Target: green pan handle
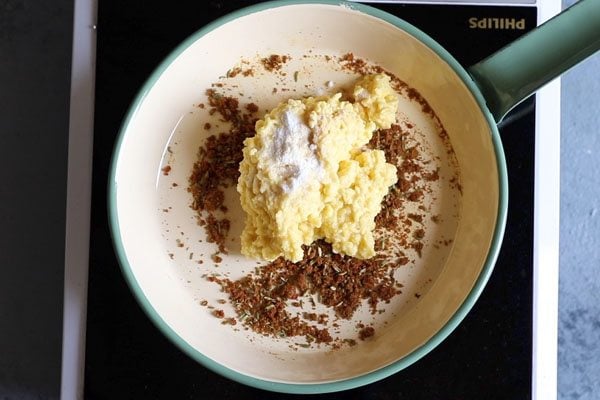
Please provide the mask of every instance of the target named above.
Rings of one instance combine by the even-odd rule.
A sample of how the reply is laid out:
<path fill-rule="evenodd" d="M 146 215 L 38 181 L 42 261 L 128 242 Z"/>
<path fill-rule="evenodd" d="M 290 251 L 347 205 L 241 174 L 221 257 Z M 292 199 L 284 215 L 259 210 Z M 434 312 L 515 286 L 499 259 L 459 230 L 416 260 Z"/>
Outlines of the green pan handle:
<path fill-rule="evenodd" d="M 500 122 L 507 112 L 524 100 L 544 85 L 600 49 L 600 0 L 580 0 L 579 2 L 527 34 L 480 62 L 467 69 L 480 89 L 496 122 Z"/>

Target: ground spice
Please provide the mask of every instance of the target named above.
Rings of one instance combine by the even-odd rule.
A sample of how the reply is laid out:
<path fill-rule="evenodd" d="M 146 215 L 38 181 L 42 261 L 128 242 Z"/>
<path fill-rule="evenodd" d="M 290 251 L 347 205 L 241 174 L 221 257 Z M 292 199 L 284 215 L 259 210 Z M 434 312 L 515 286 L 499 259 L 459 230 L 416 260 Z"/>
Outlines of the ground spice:
<path fill-rule="evenodd" d="M 368 147 L 384 151 L 387 162 L 396 166 L 399 179 L 382 201 L 382 209 L 376 218 L 376 256 L 366 261 L 334 253 L 328 243 L 320 240 L 304 248 L 304 258 L 300 262 L 292 263 L 280 258 L 237 280 L 233 280 L 214 274 L 205 276 L 209 281 L 217 283 L 228 297 L 235 311 L 237 320 L 246 328 L 258 333 L 278 338 L 299 336 L 305 338 L 307 344 L 295 344 L 304 348 L 313 343 L 326 343 L 335 348 L 357 345 L 354 339 L 334 339 L 327 326 L 329 315 L 306 311 L 291 313 L 290 307 L 314 309 L 317 302 L 332 309 L 338 319 L 350 319 L 365 301 L 373 315 L 378 312 L 378 303 L 386 303 L 401 292 L 402 284 L 394 279 L 394 271 L 411 261 L 405 252 L 414 251 L 420 257 L 424 245 L 422 241 L 426 234 L 423 223 L 427 210 L 423 204 L 418 207 L 422 213 L 414 212 L 404 216 L 400 211 L 406 202 L 422 202 L 428 183 L 439 180 L 438 170 L 429 171 L 422 162 L 419 145 L 408 146 L 411 125 L 406 124 L 404 128 L 395 124 L 389 129 L 376 131 Z M 253 102 L 241 108 L 236 98 L 221 95 L 214 89 L 222 86 L 214 85 L 207 92 L 210 115 L 218 114 L 222 120 L 231 123 L 231 130 L 209 137 L 198 153 L 198 160 L 189 179 L 189 190 L 193 197 L 192 208 L 198 211 L 198 220 L 207 232 L 207 241 L 218 244 L 219 252 L 226 253 L 224 244 L 229 231 L 230 221 L 217 214 L 225 211 L 223 190 L 236 184 L 238 179 L 244 139 L 255 134 L 254 127 L 258 108 Z M 399 92 L 409 90 L 408 86 L 395 76 L 348 53 L 338 60 L 342 68 L 358 74 L 382 73 L 390 75 L 394 88 Z M 277 71 L 289 60 L 288 56 L 272 55 L 259 61 L 267 71 Z M 358 339 L 364 340 L 376 334 L 374 327 L 361 324 L 357 327 Z M 426 101 L 413 92 L 416 100 L 425 108 Z M 238 75 L 241 70 L 233 69 L 227 75 Z M 221 258 L 215 253 L 212 260 L 218 263 Z M 225 317 L 216 310 L 212 313 L 219 318 Z M 333 320 L 331 326 L 335 328 L 338 324 Z M 439 217 L 433 215 L 432 220 L 437 221 Z M 413 229 L 413 224 L 419 224 L 419 228 Z M 234 320 L 225 323 L 235 324 Z"/>
<path fill-rule="evenodd" d="M 387 264 L 383 264 L 376 259 L 361 260 L 333 253 L 330 244 L 323 241 L 318 241 L 310 246 L 305 246 L 305 255 L 302 261 L 295 263 L 279 258 L 273 262 L 236 281 L 213 276 L 208 279 L 220 284 L 224 292 L 228 294 L 239 318 L 244 324 L 257 332 L 280 337 L 282 332 L 287 336 L 314 336 L 316 343 L 331 341 L 331 336 L 326 329 L 320 329 L 310 322 L 324 323 L 326 315 L 304 312 L 301 319 L 293 316 L 285 308 L 290 300 L 296 300 L 307 295 L 316 295 L 320 303 L 334 309 L 338 318 L 350 319 L 363 300 L 367 300 L 373 313 L 377 311 L 377 304 L 381 301 L 387 302 L 395 295 L 400 292 Z"/>
<path fill-rule="evenodd" d="M 338 318 L 349 320 L 365 300 L 374 315 L 380 302 L 388 302 L 401 291 L 402 285 L 394 279 L 394 270 L 410 261 L 401 249 L 396 251 L 395 262 L 390 262 L 389 255 L 362 260 L 333 253 L 330 245 L 323 241 L 318 241 L 309 246 L 305 246 L 305 254 L 302 261 L 295 263 L 279 258 L 236 281 L 209 275 L 208 280 L 220 284 L 223 291 L 227 293 L 239 320 L 243 325 L 256 332 L 275 337 L 304 336 L 309 343 L 332 343 L 334 339 L 327 328 L 319 328 L 317 324 L 326 324 L 326 314 L 318 315 L 311 311 L 294 316 L 287 309 L 287 305 L 302 306 L 302 299 L 309 295 L 313 303 L 315 296 L 320 303 L 333 309 Z M 418 148 L 405 146 L 407 132 L 398 125 L 394 125 L 389 129 L 376 131 L 368 147 L 383 149 L 387 161 L 397 166 L 397 173 L 401 178 L 384 199 L 382 210 L 376 218 L 376 229 L 386 229 L 401 237 L 405 250 L 411 248 L 420 252 L 423 245 L 421 241 L 426 233 L 421 227 L 412 237 L 404 227 L 407 221 L 423 222 L 424 215 L 412 213 L 405 217 L 396 212 L 422 182 L 423 169 L 418 162 L 420 155 Z M 362 340 L 374 334 L 374 327 L 361 329 L 359 336 Z M 383 250 L 385 234 L 376 241 L 376 250 Z M 410 166 L 406 172 L 401 169 L 403 165 Z M 420 179 L 408 178 L 409 174 Z"/>
<path fill-rule="evenodd" d="M 239 67 L 235 67 L 228 71 L 226 75 L 228 78 L 232 78 L 236 76 L 241 73 L 242 73 L 242 69 Z"/>
<path fill-rule="evenodd" d="M 290 57 L 286 55 L 281 55 L 273 54 L 268 57 L 260 59 L 263 66 L 267 71 L 271 72 L 275 71 L 279 71 L 286 62 L 290 60 Z"/>
<path fill-rule="evenodd" d="M 369 326 L 370 327 L 365 327 L 360 330 L 359 333 L 359 339 L 361 340 L 365 340 L 370 337 L 371 337 L 375 334 L 375 330 L 374 328 Z"/>
<path fill-rule="evenodd" d="M 211 135 L 199 149 L 198 154 L 198 160 L 194 165 L 189 180 L 188 191 L 192 194 L 193 200 L 191 207 L 198 212 L 198 223 L 205 228 L 208 242 L 217 244 L 219 252 L 227 253 L 225 243 L 230 227 L 230 221 L 216 211 L 223 213 L 227 211 L 224 205 L 224 189 L 236 184 L 239 176 L 239 164 L 243 157 L 242 152 L 244 139 L 255 134 L 254 125 L 257 119 L 255 114 L 258 110 L 257 106 L 252 103 L 246 105 L 245 112 L 240 109 L 238 100 L 232 97 L 219 95 L 213 88 L 206 91 L 210 108 L 209 113 L 218 113 L 223 121 L 232 123 L 230 129 L 217 135 Z M 213 257 L 213 261 L 220 262 L 221 257 Z M 203 128 L 207 129 L 208 122 Z"/>

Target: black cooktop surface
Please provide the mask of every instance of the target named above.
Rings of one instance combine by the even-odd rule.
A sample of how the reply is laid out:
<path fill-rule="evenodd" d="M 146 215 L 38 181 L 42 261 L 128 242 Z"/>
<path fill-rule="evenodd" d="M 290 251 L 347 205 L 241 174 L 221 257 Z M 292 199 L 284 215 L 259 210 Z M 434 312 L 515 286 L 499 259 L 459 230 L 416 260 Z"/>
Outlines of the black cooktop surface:
<path fill-rule="evenodd" d="M 90 258 L 85 383 L 85 399 L 126 399 L 217 398 L 222 399 L 295 397 L 258 390 L 228 380 L 208 370 L 189 358 L 168 341 L 154 326 L 136 303 L 123 278 L 110 239 L 106 207 L 106 190 L 111 153 L 122 120 L 130 103 L 149 74 L 176 45 L 207 23 L 224 14 L 255 2 L 247 1 L 129 1 L 103 0 L 99 2 L 96 78 L 96 92 Z M 379 382 L 349 391 L 321 396 L 330 399 L 470 399 L 481 398 L 526 399 L 531 397 L 533 249 L 534 99 L 521 106 L 501 131 L 508 164 L 510 201 L 505 238 L 496 267 L 486 288 L 470 313 L 454 332 L 427 356 L 408 368 Z M 474 63 L 535 26 L 538 10 L 534 7 L 381 4 L 376 6 L 397 15 L 425 31 L 450 51 L 465 66 Z M 472 28 L 469 18 L 525 18 L 525 29 Z"/>

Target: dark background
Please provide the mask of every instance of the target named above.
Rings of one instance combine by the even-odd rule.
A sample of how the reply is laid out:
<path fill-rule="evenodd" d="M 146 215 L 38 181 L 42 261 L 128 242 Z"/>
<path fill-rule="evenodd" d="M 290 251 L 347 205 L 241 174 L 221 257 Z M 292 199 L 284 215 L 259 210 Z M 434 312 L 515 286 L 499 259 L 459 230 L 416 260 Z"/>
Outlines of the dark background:
<path fill-rule="evenodd" d="M 0 0 L 0 149 L 2 156 L 0 169 L 0 399 L 35 399 L 58 398 L 60 389 L 65 221 L 67 163 L 73 0 Z"/>

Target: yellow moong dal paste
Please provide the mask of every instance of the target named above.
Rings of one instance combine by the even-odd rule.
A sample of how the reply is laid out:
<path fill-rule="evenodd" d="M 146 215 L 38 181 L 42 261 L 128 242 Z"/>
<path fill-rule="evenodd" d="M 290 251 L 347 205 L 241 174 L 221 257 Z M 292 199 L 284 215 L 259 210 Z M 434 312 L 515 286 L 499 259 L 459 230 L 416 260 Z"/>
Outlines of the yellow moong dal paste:
<path fill-rule="evenodd" d="M 375 217 L 380 211 L 382 199 L 397 180 L 396 167 L 385 162 L 384 151 L 364 149 L 376 129 L 388 129 L 395 121 L 399 98 L 390 85 L 390 78 L 383 74 L 367 75 L 356 83 L 352 93 L 353 101 L 342 101 L 340 92 L 328 97 L 310 97 L 299 100 L 291 99 L 280 104 L 256 123 L 256 135 L 245 140 L 237 189 L 241 196 L 241 205 L 247 215 L 241 239 L 243 254 L 253 258 L 272 260 L 280 256 L 295 262 L 303 258 L 303 247 L 320 238 L 332 244 L 333 251 L 359 258 L 369 258 L 375 255 L 373 231 L 375 227 Z"/>

